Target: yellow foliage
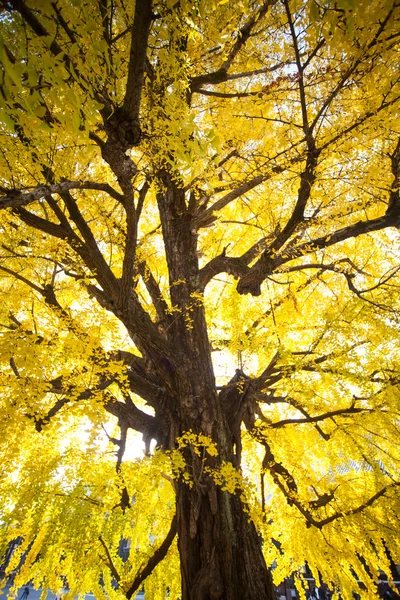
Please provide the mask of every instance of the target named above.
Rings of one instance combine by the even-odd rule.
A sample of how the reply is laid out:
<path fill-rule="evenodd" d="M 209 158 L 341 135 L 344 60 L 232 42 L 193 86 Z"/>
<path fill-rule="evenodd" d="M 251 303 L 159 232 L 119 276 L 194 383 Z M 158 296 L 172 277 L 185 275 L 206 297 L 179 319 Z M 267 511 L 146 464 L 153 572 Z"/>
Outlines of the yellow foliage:
<path fill-rule="evenodd" d="M 399 5 L 391 0 L 293 0 L 262 2 L 211 0 L 154 1 L 141 65 L 131 46 L 139 2 L 48 1 L 2 2 L 0 22 L 0 435 L 0 549 L 3 556 L 16 539 L 21 540 L 6 569 L 6 576 L 16 569 L 15 590 L 27 581 L 56 592 L 67 581 L 72 595 L 93 592 L 97 598 L 122 599 L 168 537 L 175 510 L 176 489 L 182 484 L 215 515 L 210 485 L 220 498 L 236 497 L 263 541 L 263 554 L 277 584 L 292 572 L 302 590 L 305 562 L 347 600 L 355 589 L 354 572 L 366 587 L 361 598 L 373 598 L 380 569 L 390 573 L 389 556 L 400 565 L 399 513 L 399 422 L 400 150 Z M 143 584 L 149 600 L 180 597 L 180 553 L 176 539 Z M 134 61 L 138 106 L 128 106 L 127 94 Z M 143 434 L 147 452 L 137 459 L 132 429 Z M 137 141 L 127 142 L 132 124 L 141 128 Z M 121 540 L 130 541 L 126 560 L 121 558 Z"/>

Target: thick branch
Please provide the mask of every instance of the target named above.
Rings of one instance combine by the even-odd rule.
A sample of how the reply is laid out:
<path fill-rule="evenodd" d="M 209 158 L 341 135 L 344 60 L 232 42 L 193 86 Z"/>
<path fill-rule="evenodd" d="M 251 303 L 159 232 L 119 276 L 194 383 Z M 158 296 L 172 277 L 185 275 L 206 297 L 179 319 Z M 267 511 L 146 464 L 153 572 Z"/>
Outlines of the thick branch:
<path fill-rule="evenodd" d="M 390 192 L 388 205 L 387 214 L 397 213 L 398 215 L 400 212 L 400 136 L 399 136 L 396 147 L 392 154 L 389 155 L 391 160 L 391 168 L 393 176 L 393 180 Z"/>
<path fill-rule="evenodd" d="M 67 181 L 59 184 L 38 187 L 29 192 L 25 192 L 21 190 L 10 190 L 8 194 L 0 197 L 0 209 L 11 208 L 19 208 L 46 197 L 46 195 L 57 193 L 58 194 L 75 189 L 87 189 L 103 191 L 121 203 L 123 203 L 123 196 L 116 191 L 108 184 L 92 182 Z"/>
<path fill-rule="evenodd" d="M 101 305 L 115 314 L 125 325 L 140 350 L 158 358 L 164 365 L 167 356 L 172 356 L 172 351 L 158 332 L 147 313 L 143 308 L 133 290 L 129 290 L 125 308 L 121 310 L 117 303 L 119 284 L 113 273 L 107 264 L 87 223 L 79 210 L 74 198 L 67 191 L 60 194 L 67 206 L 70 215 L 85 240 L 85 244 L 79 240 L 70 227 L 66 228 L 41 218 L 21 208 L 16 210 L 22 220 L 28 224 L 40 230 L 62 239 L 68 239 L 72 248 L 79 254 L 87 266 L 94 272 L 103 290 L 99 290 L 94 286 L 88 286 L 89 291 L 94 295 Z M 166 368 L 170 369 L 170 362 Z"/>
<path fill-rule="evenodd" d="M 138 269 L 142 279 L 150 296 L 158 317 L 159 321 L 163 323 L 169 321 L 169 315 L 168 313 L 169 309 L 168 305 L 163 296 L 160 288 L 157 282 L 145 261 L 140 261 L 138 265 Z"/>
<path fill-rule="evenodd" d="M 98 246 L 95 238 L 89 226 L 79 209 L 76 201 L 72 196 L 69 191 L 61 194 L 69 213 L 70 217 L 77 227 L 82 236 L 85 241 L 86 250 L 85 255 L 85 260 L 91 270 L 95 272 L 98 280 L 109 297 L 116 300 L 118 287 L 117 280 L 111 270 L 104 258 Z M 76 250 L 79 252 L 79 248 Z"/>
<path fill-rule="evenodd" d="M 297 494 L 298 489 L 295 481 L 292 475 L 288 471 L 281 463 L 277 462 L 268 443 L 264 439 L 262 443 L 265 449 L 265 454 L 262 465 L 264 469 L 268 469 L 270 472 L 274 481 L 280 489 L 286 490 L 286 485 L 289 494 Z M 282 485 L 281 478 L 284 482 L 285 486 Z"/>
<path fill-rule="evenodd" d="M 198 92 L 204 94 L 203 85 L 216 85 L 228 81 L 254 77 L 261 74 L 272 73 L 288 65 L 292 64 L 292 61 L 284 61 L 270 67 L 266 67 L 238 73 L 225 73 L 222 69 L 218 71 L 202 75 L 192 78 L 190 86 L 192 93 Z"/>
<path fill-rule="evenodd" d="M 55 223 L 42 218 L 28 211 L 24 208 L 17 208 L 14 212 L 26 224 L 38 230 L 60 239 L 70 239 L 70 228 L 68 230 L 61 225 Z M 83 246 L 83 244 L 78 236 L 76 236 L 75 242 L 79 241 Z"/>
<path fill-rule="evenodd" d="M 248 250 L 244 254 L 239 257 L 230 257 L 226 256 L 226 247 L 219 256 L 215 257 L 199 271 L 200 289 L 204 290 L 206 286 L 213 277 L 219 273 L 224 272 L 232 275 L 236 278 L 243 276 L 248 270 L 247 266 L 251 261 L 255 259 L 265 245 L 265 238 L 263 238 L 258 241 Z"/>
<path fill-rule="evenodd" d="M 307 142 L 308 149 L 307 158 L 305 169 L 301 175 L 300 186 L 298 192 L 298 197 L 292 213 L 284 228 L 277 236 L 264 252 L 256 263 L 247 274 L 241 277 L 236 290 L 241 294 L 245 294 L 250 293 L 254 295 L 260 295 L 261 291 L 260 286 L 260 276 L 265 278 L 269 273 L 265 272 L 265 277 L 263 272 L 265 267 L 269 262 L 274 254 L 283 246 L 293 233 L 298 225 L 303 221 L 306 205 L 310 197 L 312 187 L 316 177 L 315 172 L 319 151 L 315 149 L 313 137 L 309 136 Z M 306 130 L 306 120 L 303 128 Z"/>
<path fill-rule="evenodd" d="M 324 248 L 334 245 L 345 240 L 365 234 L 391 227 L 400 228 L 400 207 L 387 212 L 383 216 L 373 219 L 364 221 L 360 221 L 352 225 L 342 228 L 331 234 L 328 233 L 325 235 L 290 249 L 285 249 L 285 256 L 280 256 L 271 262 L 270 266 L 274 270 L 279 266 L 294 259 Z"/>
<path fill-rule="evenodd" d="M 86 265 L 96 273 L 96 277 L 103 288 L 103 291 L 92 285 L 87 286 L 89 293 L 96 298 L 99 304 L 117 316 L 126 327 L 133 340 L 141 351 L 148 354 L 157 360 L 158 364 L 162 370 L 167 370 L 170 376 L 172 369 L 173 351 L 164 338 L 160 335 L 150 317 L 141 304 L 132 290 L 129 296 L 126 310 L 120 310 L 116 302 L 118 295 L 118 281 L 104 260 L 91 231 L 72 198 L 66 198 L 74 220 L 87 239 L 87 243 L 83 243 L 75 234 L 72 238 L 71 229 L 67 230 L 61 226 L 41 218 L 21 208 L 15 211 L 25 223 L 49 234 L 62 239 L 68 239 L 72 248 L 80 255 Z"/>
<path fill-rule="evenodd" d="M 163 396 L 166 392 L 163 381 L 151 370 L 145 360 L 127 351 L 118 351 L 115 356 L 115 360 L 120 360 L 127 366 L 127 373 L 131 391 L 145 400 L 150 406 L 157 407 L 157 400 Z"/>
<path fill-rule="evenodd" d="M 133 278 L 135 267 L 135 259 L 137 243 L 138 223 L 139 216 L 144 203 L 145 198 L 149 188 L 149 184 L 146 180 L 139 193 L 138 205 L 136 209 L 133 200 L 133 195 L 130 199 L 126 198 L 125 208 L 126 214 L 126 221 L 127 231 L 126 235 L 122 271 L 120 282 L 119 305 L 121 309 L 126 308 L 128 304 L 130 293 L 133 287 Z"/>
<path fill-rule="evenodd" d="M 274 260 L 265 252 L 257 262 L 247 273 L 241 280 L 238 285 L 238 291 L 243 294 L 250 293 L 256 296 L 261 294 L 261 283 L 280 266 L 292 260 L 316 251 L 336 244 L 342 241 L 368 233 L 392 227 L 400 228 L 400 207 L 395 206 L 383 216 L 371 220 L 361 221 L 315 239 L 300 245 L 293 248 L 286 248 L 283 256 L 277 256 Z"/>
<path fill-rule="evenodd" d="M 245 92 L 221 92 L 204 89 L 200 89 L 198 93 L 202 95 L 221 98 L 242 98 L 260 96 L 260 90 L 255 91 Z"/>
<path fill-rule="evenodd" d="M 131 41 L 128 76 L 123 106 L 124 111 L 131 121 L 139 124 L 139 115 L 146 60 L 149 32 L 153 16 L 152 9 L 152 0 L 142 0 L 135 3 L 135 10 L 131 36 Z"/>
<path fill-rule="evenodd" d="M 162 440 L 162 433 L 160 429 L 158 419 L 142 411 L 136 407 L 132 401 L 128 405 L 118 400 L 111 394 L 107 394 L 104 406 L 107 412 L 108 412 L 117 418 L 120 424 L 140 432 L 146 437 L 157 440 L 159 444 Z"/>
<path fill-rule="evenodd" d="M 158 332 L 157 328 L 133 291 L 130 292 L 129 301 L 126 310 L 120 310 L 112 298 L 110 298 L 100 289 L 94 285 L 89 285 L 88 290 L 91 295 L 94 296 L 101 306 L 115 315 L 125 326 L 131 338 L 140 351 L 153 360 L 164 374 L 169 379 L 175 368 L 174 363 L 175 357 L 173 349 L 163 336 Z"/>
<path fill-rule="evenodd" d="M 56 15 L 57 19 L 55 19 L 57 23 L 61 25 L 70 40 L 73 44 L 78 44 L 77 39 L 73 30 L 69 27 L 68 23 L 64 18 L 59 7 L 58 7 L 56 2 L 51 2 L 51 5 Z"/>
<path fill-rule="evenodd" d="M 50 34 L 40 22 L 36 16 L 26 4 L 21 0 L 10 0 L 10 4 L 21 16 L 27 24 L 28 24 L 38 37 L 50 37 Z M 62 49 L 57 42 L 53 40 L 49 48 L 53 55 L 57 56 L 61 54 L 66 61 L 69 66 L 70 63 L 69 58 L 63 53 Z"/>

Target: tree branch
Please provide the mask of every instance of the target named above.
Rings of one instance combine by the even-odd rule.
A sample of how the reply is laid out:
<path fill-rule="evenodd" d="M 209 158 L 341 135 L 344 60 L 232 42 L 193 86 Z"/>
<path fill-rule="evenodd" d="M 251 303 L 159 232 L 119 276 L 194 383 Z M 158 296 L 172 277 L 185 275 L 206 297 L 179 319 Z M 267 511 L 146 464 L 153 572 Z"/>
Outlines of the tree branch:
<path fill-rule="evenodd" d="M 265 245 L 265 238 L 262 238 L 255 243 L 252 247 L 239 257 L 230 257 L 226 256 L 227 246 L 220 255 L 210 260 L 199 272 L 200 289 L 204 290 L 206 286 L 213 277 L 219 273 L 224 272 L 232 275 L 236 278 L 243 276 L 249 271 L 247 266 L 260 252 Z"/>
<path fill-rule="evenodd" d="M 59 23 L 64 30 L 70 40 L 73 44 L 77 44 L 78 42 L 76 37 L 73 31 L 69 26 L 67 22 L 64 18 L 59 7 L 58 7 L 56 2 L 51 2 L 51 5 L 55 13 L 57 18 L 56 22 Z"/>
<path fill-rule="evenodd" d="M 271 424 L 271 428 L 278 428 L 283 427 L 287 425 L 294 424 L 299 424 L 314 423 L 328 419 L 337 416 L 349 414 L 355 414 L 369 412 L 373 412 L 372 409 L 357 408 L 353 406 L 346 409 L 340 409 L 327 412 L 313 417 L 309 415 L 302 410 L 301 412 L 307 414 L 306 418 L 302 419 L 301 418 L 295 419 L 296 418 L 285 419 Z M 289 403 L 293 405 L 293 402 L 289 402 Z"/>
<path fill-rule="evenodd" d="M 38 187 L 29 192 L 25 192 L 21 190 L 9 190 L 8 195 L 0 196 L 0 209 L 11 208 L 16 209 L 27 205 L 33 202 L 43 199 L 47 195 L 56 193 L 60 194 L 74 189 L 79 190 L 85 189 L 103 191 L 122 204 L 124 200 L 122 195 L 112 188 L 109 184 L 105 184 L 87 181 L 82 182 L 76 181 L 68 181 L 57 184 Z"/>
<path fill-rule="evenodd" d="M 273 175 L 269 174 L 266 174 L 264 175 L 259 175 L 237 187 L 221 198 L 217 200 L 214 204 L 207 209 L 200 212 L 196 220 L 196 224 L 198 228 L 202 227 L 206 227 L 212 224 L 217 218 L 213 213 L 223 208 L 233 201 L 267 180 Z"/>
<path fill-rule="evenodd" d="M 106 293 L 112 299 L 117 299 L 119 285 L 116 278 L 104 258 L 98 246 L 94 236 L 89 226 L 79 209 L 76 201 L 72 196 L 69 191 L 61 192 L 61 196 L 68 210 L 70 217 L 77 227 L 82 236 L 85 241 L 85 247 L 84 260 L 92 271 L 96 273 L 96 277 Z M 79 246 L 77 250 L 79 254 Z"/>
<path fill-rule="evenodd" d="M 121 578 L 113 562 L 111 555 L 107 546 L 104 540 L 100 534 L 99 538 L 98 538 L 106 554 L 106 562 L 116 582 L 120 582 Z"/>
<path fill-rule="evenodd" d="M 24 283 L 30 287 L 32 289 L 37 292 L 41 295 L 44 296 L 44 290 L 23 276 L 12 270 L 4 266 L 0 266 L 0 270 L 10 275 L 14 278 Z"/>
<path fill-rule="evenodd" d="M 60 385 L 62 382 L 59 377 L 50 382 L 51 387 L 47 391 L 47 393 L 62 394 L 62 398 L 58 399 L 45 416 L 39 419 L 33 416 L 35 423 L 35 427 L 38 432 L 41 432 L 44 426 L 48 424 L 55 415 L 65 406 L 71 402 L 71 398 L 75 402 L 79 402 L 83 400 L 88 400 L 100 391 L 103 391 L 113 383 L 114 379 L 108 379 L 101 382 L 93 389 L 87 389 L 76 395 L 76 390 L 71 386 L 64 390 Z"/>
<path fill-rule="evenodd" d="M 241 277 L 237 286 L 237 290 L 239 294 L 250 294 L 257 296 L 261 294 L 261 283 L 272 271 L 268 272 L 267 266 L 270 262 L 272 257 L 283 246 L 293 233 L 298 225 L 303 221 L 306 205 L 310 197 L 312 188 L 316 178 L 315 172 L 317 165 L 317 161 L 320 151 L 316 149 L 314 140 L 308 128 L 307 113 L 303 114 L 304 121 L 303 126 L 305 132 L 307 143 L 307 158 L 305 168 L 301 175 L 300 185 L 297 200 L 292 213 L 285 226 L 275 239 L 261 255 L 258 260 L 245 275 Z"/>
<path fill-rule="evenodd" d="M 250 71 L 235 73 L 225 73 L 221 70 L 207 74 L 197 76 L 191 79 L 190 88 L 192 93 L 204 93 L 207 91 L 203 89 L 203 85 L 217 85 L 224 82 L 236 80 L 244 78 L 249 78 L 268 73 L 272 73 L 289 65 L 293 62 L 288 60 L 289 61 L 284 61 L 270 67 L 266 67 Z"/>
<path fill-rule="evenodd" d="M 235 79 L 249 76 L 249 73 L 242 73 L 234 75 L 229 75 L 228 71 L 237 55 L 245 45 L 255 26 L 275 3 L 278 0 L 268 0 L 261 5 L 257 11 L 239 30 L 236 41 L 233 46 L 227 57 L 221 66 L 219 70 L 194 77 L 191 81 L 190 86 L 190 90 L 191 94 L 195 92 L 205 92 L 201 88 L 205 85 L 215 85 L 226 81 L 229 79 Z M 251 75 L 258 74 L 275 70 L 283 66 L 281 65 L 267 69 L 261 69 L 251 73 Z"/>
<path fill-rule="evenodd" d="M 379 491 L 370 498 L 364 503 L 355 508 L 346 511 L 338 512 L 320 521 L 317 521 L 315 525 L 320 529 L 324 526 L 339 518 L 357 514 L 369 507 L 377 500 L 386 494 L 387 491 L 391 489 L 395 489 L 396 487 L 400 487 L 400 482 L 394 482 L 386 486 Z"/>
<path fill-rule="evenodd" d="M 210 196 L 205 198 L 197 216 L 196 221 L 197 228 L 206 227 L 210 226 L 218 217 L 214 213 L 222 209 L 234 200 L 242 196 L 259 185 L 271 179 L 274 175 L 282 173 L 288 169 L 289 165 L 293 165 L 305 159 L 304 154 L 298 154 L 282 165 L 277 164 L 271 168 L 268 173 L 261 174 L 248 181 L 241 184 L 224 196 L 215 201 L 213 205 L 206 209 L 202 208 L 210 198 Z M 288 149 L 286 149 L 267 161 L 272 164 L 274 160 L 288 153 Z M 303 137 L 296 145 L 305 142 Z"/>
<path fill-rule="evenodd" d="M 242 98 L 258 96 L 262 93 L 260 90 L 247 92 L 220 92 L 201 88 L 198 92 L 201 95 L 222 98 Z"/>
<path fill-rule="evenodd" d="M 126 351 L 118 351 L 113 358 L 118 361 L 122 361 L 127 368 L 127 374 L 131 391 L 145 400 L 150 406 L 157 407 L 157 402 L 166 392 L 163 381 L 159 378 L 155 372 L 150 369 L 148 364 L 144 359 Z"/>
<path fill-rule="evenodd" d="M 99 102 L 104 102 L 103 98 L 97 93 L 95 89 L 72 61 L 66 52 L 65 53 L 59 44 L 38 19 L 32 10 L 27 6 L 23 0 L 9 0 L 11 7 L 19 13 L 26 23 L 34 32 L 38 37 L 47 38 L 53 38 L 50 44 L 49 49 L 53 56 L 61 57 L 67 71 L 85 92 L 89 87 L 93 90 L 95 99 Z M 80 76 L 77 78 L 77 73 Z"/>
<path fill-rule="evenodd" d="M 261 283 L 280 266 L 290 261 L 313 252 L 336 244 L 342 241 L 365 234 L 391 227 L 400 228 L 400 204 L 395 206 L 383 216 L 371 220 L 361 221 L 315 239 L 292 248 L 285 248 L 285 254 L 272 259 L 266 251 L 256 263 L 240 280 L 238 286 L 238 291 L 243 294 L 250 293 L 256 296 L 261 294 Z"/>
<path fill-rule="evenodd" d="M 170 529 L 166 537 L 162 543 L 145 565 L 139 569 L 132 583 L 127 590 L 125 594 L 126 598 L 130 600 L 135 592 L 139 589 L 144 580 L 150 575 L 155 568 L 165 557 L 176 535 L 177 529 L 177 520 L 175 514 L 172 520 Z"/>
<path fill-rule="evenodd" d="M 138 223 L 139 216 L 144 203 L 145 198 L 150 186 L 146 179 L 139 193 L 137 208 L 134 206 L 133 198 L 126 198 L 125 206 L 127 231 L 125 239 L 125 244 L 122 269 L 122 273 L 120 281 L 120 287 L 118 304 L 122 311 L 126 309 L 129 301 L 130 294 L 133 288 L 133 278 L 135 267 L 135 259 L 137 243 Z"/>
<path fill-rule="evenodd" d="M 285 249 L 285 256 L 280 256 L 273 260 L 270 265 L 274 270 L 279 266 L 294 259 L 324 248 L 334 245 L 342 241 L 365 234 L 391 227 L 400 228 L 400 206 L 382 216 L 374 219 L 364 221 L 360 221 L 352 225 L 342 228 L 331 234 L 327 234 L 298 246 L 292 249 Z"/>
<path fill-rule="evenodd" d="M 159 420 L 155 417 L 143 412 L 131 401 L 128 406 L 127 404 L 116 399 L 111 393 L 107 393 L 104 405 L 105 410 L 117 418 L 120 424 L 139 432 L 145 436 L 156 440 L 159 444 L 163 439 L 163 433 L 160 427 Z"/>
<path fill-rule="evenodd" d="M 123 110 L 132 122 L 139 124 L 139 119 L 140 107 L 146 60 L 148 42 L 148 38 L 153 17 L 152 8 L 152 0 L 142 0 L 135 3 L 135 10 L 131 36 L 131 42 L 127 84 L 123 104 Z"/>
<path fill-rule="evenodd" d="M 78 253 L 88 268 L 95 272 L 103 291 L 92 285 L 88 285 L 88 290 L 104 308 L 114 313 L 127 328 L 130 335 L 140 350 L 155 358 L 171 373 L 173 352 L 165 339 L 161 337 L 156 327 L 132 290 L 130 291 L 128 303 L 133 310 L 120 310 L 117 303 L 119 286 L 118 281 L 104 259 L 90 229 L 69 192 L 59 193 L 66 203 L 71 217 L 84 237 L 87 243 L 82 242 L 71 229 L 41 218 L 23 208 L 16 209 L 16 213 L 25 223 L 39 230 L 61 239 L 67 239 L 74 251 Z"/>
<path fill-rule="evenodd" d="M 160 288 L 157 282 L 145 261 L 140 261 L 138 264 L 138 269 L 142 279 L 150 296 L 160 322 L 169 322 L 169 315 L 168 313 L 169 307 L 163 296 Z"/>

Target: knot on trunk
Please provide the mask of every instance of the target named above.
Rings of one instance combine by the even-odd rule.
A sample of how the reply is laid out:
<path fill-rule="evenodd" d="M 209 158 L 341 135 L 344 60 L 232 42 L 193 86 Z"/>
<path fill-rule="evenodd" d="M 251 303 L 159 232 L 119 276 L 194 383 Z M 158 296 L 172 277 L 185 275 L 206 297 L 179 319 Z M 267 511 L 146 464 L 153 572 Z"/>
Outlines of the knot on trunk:
<path fill-rule="evenodd" d="M 237 292 L 242 295 L 250 294 L 255 297 L 261 295 L 261 282 L 258 273 L 251 270 L 240 279 L 237 285 Z"/>
<path fill-rule="evenodd" d="M 235 375 L 221 391 L 219 396 L 222 407 L 232 433 L 236 433 L 240 427 L 242 420 L 246 420 L 254 414 L 254 406 L 248 402 L 247 394 L 251 385 L 251 378 L 238 368 Z"/>
<path fill-rule="evenodd" d="M 123 152 L 139 144 L 141 139 L 142 134 L 139 121 L 138 119 L 133 119 L 126 110 L 119 106 L 108 119 L 105 126 L 109 139 L 115 144 L 119 145 Z"/>
<path fill-rule="evenodd" d="M 102 147 L 102 157 L 110 166 L 120 182 L 129 180 L 134 176 L 137 171 L 137 167 L 130 157 L 126 155 L 126 151 L 139 144 L 141 137 L 141 130 L 139 120 L 131 117 L 128 112 L 121 107 L 119 107 L 105 120 L 104 125 L 107 136 L 107 140 Z"/>
<path fill-rule="evenodd" d="M 216 566 L 209 565 L 200 570 L 196 578 L 196 580 L 192 590 L 191 600 L 220 600 L 223 596 L 223 592 L 224 590 L 222 576 Z"/>
<path fill-rule="evenodd" d="M 119 180 L 124 180 L 131 179 L 137 171 L 137 167 L 130 157 L 125 154 L 120 145 L 115 143 L 110 137 L 104 144 L 101 151 L 103 159 L 108 163 Z"/>

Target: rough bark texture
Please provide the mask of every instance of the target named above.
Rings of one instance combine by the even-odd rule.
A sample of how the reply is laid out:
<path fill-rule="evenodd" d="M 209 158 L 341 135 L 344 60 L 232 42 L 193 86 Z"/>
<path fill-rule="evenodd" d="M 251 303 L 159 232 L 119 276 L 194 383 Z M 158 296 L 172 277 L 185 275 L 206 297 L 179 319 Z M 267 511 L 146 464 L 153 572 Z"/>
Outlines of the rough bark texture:
<path fill-rule="evenodd" d="M 226 396 L 217 394 L 213 371 L 203 303 L 199 287 L 199 271 L 196 251 L 197 241 L 194 217 L 186 207 L 183 191 L 173 182 L 165 171 L 160 176 L 164 189 L 159 193 L 158 200 L 169 272 L 173 305 L 179 307 L 180 316 L 174 320 L 170 330 L 171 341 L 176 351 L 174 380 L 176 413 L 170 415 L 171 429 L 183 433 L 190 430 L 196 433 L 208 435 L 217 444 L 219 455 L 208 463 L 215 468 L 223 461 L 235 462 L 234 448 L 237 442 L 235 434 L 236 420 L 231 418 L 233 406 L 223 402 Z M 271 577 L 267 570 L 261 549 L 261 543 L 254 526 L 249 520 L 239 495 L 222 491 L 203 470 L 204 464 L 195 452 L 186 449 L 185 455 L 187 467 L 192 477 L 193 487 L 180 480 L 177 485 L 177 520 L 178 544 L 181 560 L 182 600 L 235 599 L 272 600 L 274 595 Z"/>
<path fill-rule="evenodd" d="M 178 486 L 177 499 L 178 531 L 178 545 L 181 559 L 182 599 L 189 600 L 237 600 L 245 598 L 249 600 L 274 600 L 274 594 L 271 577 L 267 570 L 261 550 L 261 543 L 253 524 L 249 521 L 238 496 L 216 489 L 214 500 L 210 502 L 210 496 L 199 490 L 191 490 L 183 483 Z"/>

